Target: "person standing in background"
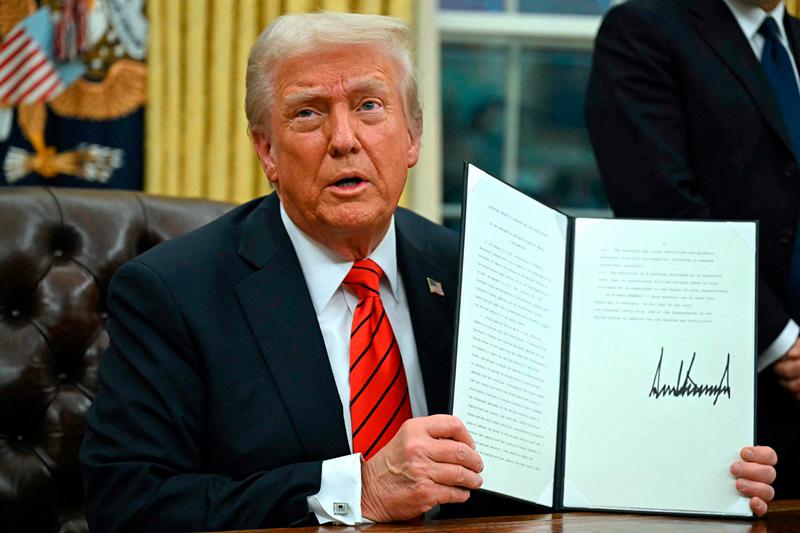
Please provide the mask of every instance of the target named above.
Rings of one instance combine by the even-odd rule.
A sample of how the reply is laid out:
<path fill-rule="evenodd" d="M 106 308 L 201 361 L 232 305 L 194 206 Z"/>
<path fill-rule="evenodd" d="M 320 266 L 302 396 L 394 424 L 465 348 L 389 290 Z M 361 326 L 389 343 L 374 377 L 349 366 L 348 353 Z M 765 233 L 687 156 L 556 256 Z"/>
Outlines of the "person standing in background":
<path fill-rule="evenodd" d="M 609 11 L 598 34 L 586 103 L 587 125 L 609 201 L 617 217 L 726 219 L 759 220 L 758 339 L 758 393 L 757 432 L 759 443 L 774 447 L 781 459 L 775 486 L 777 498 L 800 498 L 800 285 L 800 240 L 797 221 L 800 214 L 800 84 L 797 67 L 800 62 L 800 21 L 789 14 L 781 0 L 631 0 Z"/>

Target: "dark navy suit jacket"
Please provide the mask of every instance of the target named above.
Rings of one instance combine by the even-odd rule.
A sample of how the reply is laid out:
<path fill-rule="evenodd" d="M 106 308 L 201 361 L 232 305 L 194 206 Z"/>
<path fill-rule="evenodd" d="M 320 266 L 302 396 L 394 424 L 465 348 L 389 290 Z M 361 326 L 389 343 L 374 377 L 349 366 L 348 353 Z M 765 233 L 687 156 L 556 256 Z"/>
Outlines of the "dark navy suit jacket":
<path fill-rule="evenodd" d="M 157 247 L 121 267 L 111 282 L 109 301 L 110 346 L 102 357 L 99 391 L 90 412 L 81 457 L 86 493 L 86 512 L 91 530 L 106 533 L 121 531 L 199 531 L 287 526 L 311 519 L 305 498 L 319 491 L 321 461 L 350 453 L 339 399 L 317 319 L 297 257 L 280 219 L 278 198 L 274 194 L 242 205 L 213 223 Z M 430 414 L 448 413 L 458 260 L 458 239 L 454 233 L 401 208 L 396 213 L 398 265 L 407 295 Z M 532 511 L 529 507 L 476 493 L 469 505 L 443 509 L 444 514 L 459 516 Z M 427 277 L 442 282 L 445 297 L 430 293 Z"/>
<path fill-rule="evenodd" d="M 93 530 L 107 532 L 126 530 L 176 531 L 251 528 L 293 524 L 308 517 L 306 497 L 319 491 L 321 461 L 350 453 L 339 399 L 313 306 L 295 252 L 280 220 L 278 199 L 273 195 L 247 203 L 205 227 L 161 245 L 121 267 L 111 283 L 109 301 L 111 343 L 101 362 L 99 391 L 91 411 L 81 457 L 84 470 L 88 520 Z M 398 264 L 406 289 L 430 413 L 442 413 L 448 410 L 452 332 L 457 284 L 458 238 L 451 232 L 400 208 L 396 214 Z M 426 277 L 442 281 L 446 296 L 431 294 Z"/>
<path fill-rule="evenodd" d="M 759 243 L 758 344 L 761 351 L 776 339 L 790 318 L 786 303 L 788 275 L 800 208 L 800 175 L 779 107 L 759 62 L 730 10 L 722 0 L 631 0 L 609 11 L 597 36 L 593 66 L 587 96 L 587 124 L 610 203 L 617 216 L 651 218 L 687 218 L 759 220 Z M 758 441 L 776 447 L 780 457 L 776 486 L 778 497 L 800 497 L 800 413 L 795 402 L 780 386 L 770 368 L 759 376 Z M 800 22 L 787 14 L 784 23 L 796 63 L 800 66 Z"/>

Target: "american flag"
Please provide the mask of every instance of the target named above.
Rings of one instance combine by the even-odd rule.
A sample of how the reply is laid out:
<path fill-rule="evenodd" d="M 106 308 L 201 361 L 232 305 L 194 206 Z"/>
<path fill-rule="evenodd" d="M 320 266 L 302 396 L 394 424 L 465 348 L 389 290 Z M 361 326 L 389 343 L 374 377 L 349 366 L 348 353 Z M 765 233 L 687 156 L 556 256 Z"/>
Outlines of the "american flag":
<path fill-rule="evenodd" d="M 430 293 L 435 294 L 441 296 L 445 296 L 442 284 L 437 280 L 432 279 L 428 276 L 427 281 Z"/>
<path fill-rule="evenodd" d="M 55 64 L 53 53 L 53 35 L 54 31 L 49 8 L 43 7 L 14 27 L 5 37 L 0 47 L 0 106 L 14 106 L 22 104 L 44 103 L 54 98 L 84 73 L 85 67 L 78 63 Z"/>

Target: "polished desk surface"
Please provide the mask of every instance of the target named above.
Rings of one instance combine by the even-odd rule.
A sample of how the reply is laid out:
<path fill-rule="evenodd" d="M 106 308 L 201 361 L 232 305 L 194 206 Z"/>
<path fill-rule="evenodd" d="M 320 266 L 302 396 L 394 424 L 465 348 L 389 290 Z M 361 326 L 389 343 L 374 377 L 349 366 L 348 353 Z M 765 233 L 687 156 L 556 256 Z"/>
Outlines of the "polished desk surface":
<path fill-rule="evenodd" d="M 712 519 L 706 518 L 685 518 L 673 516 L 654 516 L 580 512 L 519 516 L 515 517 L 427 521 L 414 523 L 382 524 L 359 526 L 327 526 L 258 530 L 249 530 L 241 533 L 338 533 L 359 532 L 380 533 L 421 533 L 439 531 L 446 531 L 450 533 L 533 533 L 537 532 L 564 533 L 632 533 L 636 532 L 661 533 L 709 533 L 713 532 L 736 533 L 760 533 L 765 532 L 800 533 L 800 500 L 788 500 L 771 503 L 770 511 L 765 517 L 755 520 Z"/>

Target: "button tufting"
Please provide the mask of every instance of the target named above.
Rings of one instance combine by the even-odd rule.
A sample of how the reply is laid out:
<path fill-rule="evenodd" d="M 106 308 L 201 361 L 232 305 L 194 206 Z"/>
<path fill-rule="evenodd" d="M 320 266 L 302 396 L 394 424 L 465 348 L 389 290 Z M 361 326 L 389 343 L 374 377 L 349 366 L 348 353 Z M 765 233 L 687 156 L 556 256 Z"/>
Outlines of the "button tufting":
<path fill-rule="evenodd" d="M 179 235 L 228 211 L 233 205 L 150 197 L 130 191 L 97 191 L 0 187 L 0 398 L 0 531 L 32 531 L 54 533 L 58 530 L 87 533 L 81 510 L 83 503 L 78 455 L 87 409 L 97 388 L 97 369 L 103 348 L 110 342 L 105 327 L 110 318 L 105 303 L 110 279 L 117 267 L 132 258 L 140 244 L 147 249 L 158 241 Z"/>

